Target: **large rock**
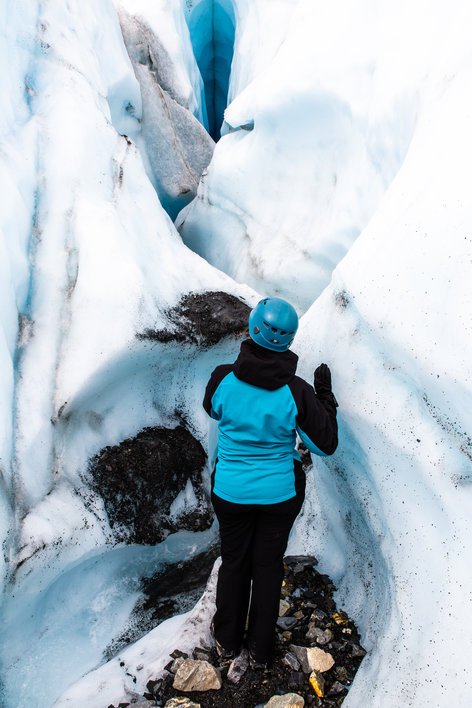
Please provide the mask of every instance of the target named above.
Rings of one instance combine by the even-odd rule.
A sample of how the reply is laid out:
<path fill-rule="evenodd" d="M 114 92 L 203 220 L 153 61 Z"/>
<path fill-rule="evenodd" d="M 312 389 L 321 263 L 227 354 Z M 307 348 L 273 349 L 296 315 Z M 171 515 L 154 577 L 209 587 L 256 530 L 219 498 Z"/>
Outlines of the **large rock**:
<path fill-rule="evenodd" d="M 315 670 L 322 673 L 332 668 L 335 662 L 331 654 L 316 647 L 314 648 L 303 647 L 291 644 L 290 649 L 297 657 L 305 673 L 310 673 Z"/>
<path fill-rule="evenodd" d="M 297 694 L 293 693 L 290 693 L 279 696 L 272 696 L 268 702 L 266 703 L 265 708 L 303 708 L 305 704 L 304 698 Z"/>
<path fill-rule="evenodd" d="M 179 668 L 175 676 L 173 683 L 174 688 L 181 691 L 204 691 L 220 689 L 222 685 L 220 672 L 207 661 L 200 660 L 186 659 Z"/>

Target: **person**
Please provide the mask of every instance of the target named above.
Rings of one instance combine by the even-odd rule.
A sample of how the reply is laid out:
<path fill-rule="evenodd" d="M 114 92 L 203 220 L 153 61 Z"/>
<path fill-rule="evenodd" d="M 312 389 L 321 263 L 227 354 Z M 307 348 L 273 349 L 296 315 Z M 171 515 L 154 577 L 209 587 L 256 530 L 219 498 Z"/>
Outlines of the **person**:
<path fill-rule="evenodd" d="M 296 374 L 298 356 L 289 349 L 298 327 L 298 317 L 294 308 L 283 299 L 268 297 L 260 301 L 249 315 L 249 336 L 242 343 L 235 363 L 217 366 L 207 384 L 203 404 L 207 413 L 218 422 L 218 442 L 216 463 L 212 475 L 211 500 L 219 523 L 222 560 L 217 580 L 216 609 L 212 625 L 218 653 L 222 660 L 228 660 L 238 655 L 245 641 L 253 668 L 264 668 L 270 663 L 275 644 L 275 631 L 283 573 L 283 558 L 291 528 L 302 507 L 305 493 L 305 476 L 296 446 L 297 434 L 310 451 L 319 455 L 333 455 L 338 443 L 336 412 L 337 403 L 331 388 L 331 375 L 327 364 L 321 364 L 314 373 L 314 388 Z"/>

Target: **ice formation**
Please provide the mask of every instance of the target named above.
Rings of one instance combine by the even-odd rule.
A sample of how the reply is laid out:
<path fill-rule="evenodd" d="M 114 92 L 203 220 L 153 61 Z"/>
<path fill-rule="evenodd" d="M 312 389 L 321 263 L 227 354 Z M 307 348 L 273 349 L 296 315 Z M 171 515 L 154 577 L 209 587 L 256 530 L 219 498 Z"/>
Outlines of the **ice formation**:
<path fill-rule="evenodd" d="M 469 39 L 472 9 L 469 2 L 364 0 L 355 4 L 340 0 L 171 0 L 161 4 L 143 0 L 1 1 L 3 86 L 1 97 L 0 209 L 0 532 L 3 545 L 0 573 L 5 586 L 1 616 L 2 701 L 6 706 L 101 705 L 121 699 L 167 662 L 167 650 L 189 640 L 185 617 L 174 618 L 122 653 L 141 676 L 135 685 L 115 660 L 104 664 L 104 651 L 125 625 L 139 593 L 139 581 L 162 562 L 195 554 L 213 539 L 215 530 L 171 534 L 157 546 L 116 545 L 101 499 L 87 485 L 87 462 L 107 445 L 115 445 L 150 425 L 174 427 L 184 420 L 197 439 L 206 443 L 208 424 L 199 404 L 206 378 L 215 363 L 234 357 L 236 338 L 220 338 L 214 347 L 182 332 L 175 338 L 175 313 L 187 293 L 226 292 L 255 303 L 258 292 L 283 294 L 305 312 L 295 347 L 306 379 L 321 359 L 330 364 L 340 406 L 341 446 L 333 459 L 315 462 L 305 508 L 292 538 L 290 550 L 314 553 L 339 586 L 338 600 L 358 623 L 369 651 L 344 704 L 349 707 L 468 706 L 472 689 L 466 627 L 472 604 L 470 576 L 471 416 L 471 227 L 469 185 L 472 52 Z M 212 146 L 198 120 L 217 138 L 228 89 L 222 133 L 194 200 L 177 219 L 185 247 L 163 206 L 174 214 L 187 187 L 194 190 Z M 188 484 L 175 490 L 174 516 L 195 502 Z M 205 633 L 211 611 L 211 589 L 196 610 Z M 168 150 L 174 135 L 180 148 Z"/>
<path fill-rule="evenodd" d="M 246 286 L 238 286 L 184 246 L 146 174 L 141 154 L 132 137 L 140 133 L 141 93 L 122 36 L 116 10 L 112 2 L 78 2 L 6 2 L 1 5 L 6 36 L 1 48 L 7 90 L 2 93 L 2 243 L 1 434 L 2 503 L 0 527 L 9 580 L 2 604 L 2 701 L 8 705 L 50 706 L 66 686 L 99 663 L 107 645 L 125 623 L 136 598 L 140 575 L 149 573 L 159 554 L 151 550 L 116 549 L 102 502 L 86 482 L 88 460 L 106 445 L 114 445 L 150 425 L 174 427 L 192 411 L 188 426 L 202 440 L 208 427 L 200 404 L 202 383 L 221 355 L 234 349 L 234 339 L 227 338 L 213 351 L 196 343 L 138 337 L 145 331 L 173 330 L 167 314 L 190 292 L 227 291 L 253 302 L 256 295 Z M 189 555 L 210 540 L 209 533 L 189 539 L 181 555 Z"/>
<path fill-rule="evenodd" d="M 202 171 L 207 167 L 212 155 L 214 143 L 203 125 L 205 103 L 202 99 L 202 82 L 196 66 L 185 21 L 178 5 L 163 7 L 156 3 L 143 2 L 137 3 L 122 0 L 119 4 L 119 16 L 124 39 L 141 90 L 142 112 L 140 130 L 135 136 L 142 153 L 150 178 L 162 204 L 172 218 L 194 198 Z"/>

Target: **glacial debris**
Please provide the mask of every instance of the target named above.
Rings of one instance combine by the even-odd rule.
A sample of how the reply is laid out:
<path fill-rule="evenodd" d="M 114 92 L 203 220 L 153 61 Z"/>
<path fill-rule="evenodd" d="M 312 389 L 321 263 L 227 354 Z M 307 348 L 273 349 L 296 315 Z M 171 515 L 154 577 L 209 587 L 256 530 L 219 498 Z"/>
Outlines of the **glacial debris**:
<path fill-rule="evenodd" d="M 138 339 L 162 342 L 183 342 L 191 343 L 201 346 L 211 346 L 216 344 L 225 337 L 231 335 L 239 336 L 245 331 L 250 311 L 249 305 L 233 295 L 220 291 L 199 293 L 189 293 L 183 296 L 178 304 L 167 311 L 166 315 L 169 325 L 163 329 L 148 329 L 137 335 Z"/>
<path fill-rule="evenodd" d="M 278 626 L 274 661 L 266 670 L 256 669 L 248 660 L 246 648 L 231 662 L 221 662 L 214 647 L 195 647 L 189 654 L 176 649 L 171 653 L 163 675 L 149 681 L 144 696 L 152 706 L 163 708 L 236 708 L 300 708 L 304 706 L 337 707 L 342 705 L 365 653 L 360 643 L 360 637 L 352 620 L 336 606 L 333 598 L 334 586 L 330 579 L 316 570 L 317 560 L 310 556 L 285 557 L 285 575 L 281 601 L 282 618 L 291 619 L 290 630 Z M 330 639 L 320 647 L 320 636 L 312 632 L 314 626 Z M 216 688 L 218 681 L 217 677 L 221 677 L 220 688 Z M 181 681 L 182 672 L 187 678 Z"/>
<path fill-rule="evenodd" d="M 206 461 L 206 455 L 200 443 L 182 424 L 174 428 L 154 427 L 146 428 L 133 438 L 129 438 L 114 446 L 108 446 L 91 460 L 89 468 L 91 487 L 102 497 L 109 521 L 117 540 L 131 543 L 152 544 L 160 542 L 171 532 L 181 529 L 196 531 L 210 528 L 212 517 L 203 487 L 201 473 Z"/>

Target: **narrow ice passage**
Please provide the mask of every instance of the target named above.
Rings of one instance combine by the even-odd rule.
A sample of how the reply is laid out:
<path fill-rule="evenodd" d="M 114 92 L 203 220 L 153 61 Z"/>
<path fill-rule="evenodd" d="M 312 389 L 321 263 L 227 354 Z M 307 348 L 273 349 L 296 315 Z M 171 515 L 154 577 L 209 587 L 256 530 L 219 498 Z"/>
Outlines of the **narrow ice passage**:
<path fill-rule="evenodd" d="M 187 16 L 187 21 L 194 54 L 203 80 L 206 112 L 206 125 L 210 134 L 215 141 L 219 140 L 224 111 L 227 105 L 232 60 L 233 56 L 235 33 L 235 18 L 233 0 L 201 0 L 190 4 Z"/>

